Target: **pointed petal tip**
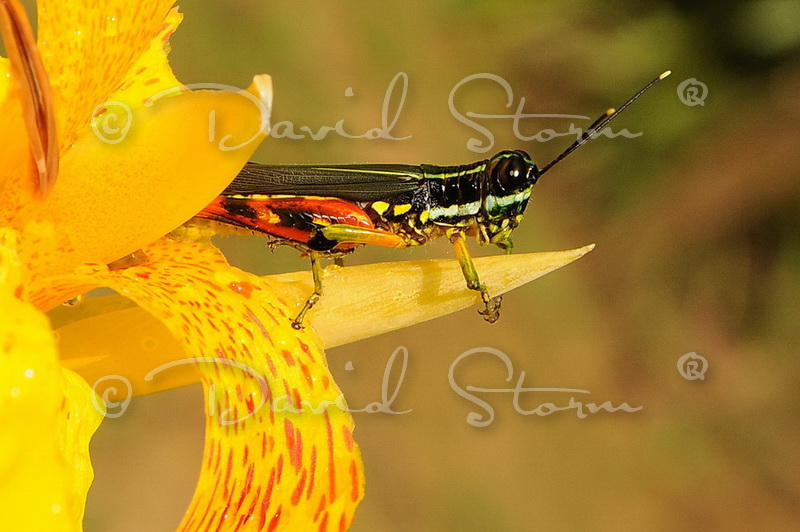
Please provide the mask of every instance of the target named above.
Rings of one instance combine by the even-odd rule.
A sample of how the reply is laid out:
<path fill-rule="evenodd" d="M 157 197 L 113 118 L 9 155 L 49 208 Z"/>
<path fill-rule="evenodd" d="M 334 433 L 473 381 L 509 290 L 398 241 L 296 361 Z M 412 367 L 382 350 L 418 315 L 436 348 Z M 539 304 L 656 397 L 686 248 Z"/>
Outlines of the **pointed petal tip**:
<path fill-rule="evenodd" d="M 453 260 L 424 260 L 373 264 L 340 268 L 332 266 L 324 270 L 324 295 L 308 316 L 308 322 L 319 334 L 326 348 L 337 346 L 427 321 L 480 303 L 479 293 L 467 289 L 458 262 Z M 572 250 L 511 255 L 500 255 L 478 258 L 473 260 L 481 278 L 493 296 L 500 295 L 575 261 L 594 249 L 594 243 Z M 314 289 L 309 271 L 268 277 L 274 290 L 287 300 L 292 308 L 299 309 Z"/>
<path fill-rule="evenodd" d="M 260 74 L 253 77 L 253 83 L 248 87 L 247 91 L 258 98 L 262 105 L 261 110 L 262 129 L 261 133 L 264 137 L 268 136 L 271 130 L 271 118 L 273 98 L 273 87 L 271 75 L 266 74 Z"/>

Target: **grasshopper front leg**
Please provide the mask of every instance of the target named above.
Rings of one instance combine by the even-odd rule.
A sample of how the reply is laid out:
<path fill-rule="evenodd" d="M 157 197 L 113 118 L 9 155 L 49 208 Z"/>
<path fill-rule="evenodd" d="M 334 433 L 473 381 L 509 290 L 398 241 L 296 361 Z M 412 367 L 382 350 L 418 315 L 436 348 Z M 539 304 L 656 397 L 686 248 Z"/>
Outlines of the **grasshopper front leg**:
<path fill-rule="evenodd" d="M 454 250 L 467 285 L 468 289 L 480 292 L 482 300 L 484 304 L 484 309 L 479 312 L 487 322 L 492 323 L 496 322 L 499 318 L 499 311 L 502 300 L 502 296 L 492 297 L 489 294 L 486 285 L 480 282 L 479 276 L 469 253 L 463 233 L 459 231 L 451 231 L 449 235 L 450 242 L 453 244 Z"/>

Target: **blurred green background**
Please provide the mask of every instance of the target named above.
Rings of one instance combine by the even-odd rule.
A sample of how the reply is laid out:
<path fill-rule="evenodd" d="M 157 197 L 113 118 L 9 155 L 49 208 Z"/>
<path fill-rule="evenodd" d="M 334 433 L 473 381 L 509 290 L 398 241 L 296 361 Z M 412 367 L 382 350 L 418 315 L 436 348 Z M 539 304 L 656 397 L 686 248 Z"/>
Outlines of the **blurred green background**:
<path fill-rule="evenodd" d="M 271 73 L 275 90 L 274 119 L 316 129 L 341 121 L 353 135 L 381 125 L 381 108 L 388 85 L 398 71 L 408 74 L 409 90 L 393 133 L 403 141 L 328 138 L 324 140 L 266 139 L 254 159 L 274 163 L 341 162 L 467 163 L 506 148 L 524 149 L 543 165 L 570 143 L 568 136 L 544 143 L 518 140 L 509 120 L 482 120 L 497 142 L 485 156 L 466 149 L 475 131 L 457 121 L 447 108 L 449 91 L 466 76 L 488 72 L 506 79 L 529 113 L 567 113 L 594 116 L 623 102 L 644 83 L 669 67 L 674 73 L 617 120 L 612 129 L 644 133 L 638 138 L 599 139 L 582 148 L 538 183 L 525 220 L 515 235 L 516 252 L 565 249 L 595 242 L 598 248 L 582 260 L 506 296 L 500 323 L 485 325 L 474 308 L 405 330 L 328 351 L 330 365 L 352 408 L 379 400 L 385 364 L 398 345 L 409 348 L 409 368 L 393 408 L 414 411 L 404 415 L 356 414 L 356 435 L 366 465 L 366 496 L 356 515 L 355 531 L 789 529 L 800 524 L 800 421 L 795 403 L 799 387 L 800 307 L 800 3 L 794 0 L 741 0 L 718 3 L 656 0 L 567 1 L 292 1 L 242 0 L 184 3 L 185 20 L 173 38 L 172 65 L 182 83 L 218 82 L 245 87 L 254 73 Z M 124 417 L 107 420 L 92 442 L 96 476 L 85 522 L 87 531 L 171 530 L 191 498 L 202 454 L 203 422 L 201 390 L 194 387 L 134 400 Z M 644 407 L 638 412 L 597 413 L 581 420 L 570 410 L 545 417 L 516 414 L 509 396 L 482 395 L 497 411 L 492 425 L 477 429 L 465 421 L 476 406 L 456 394 L 447 382 L 450 365 L 467 349 L 486 346 L 506 352 L 528 386 L 576 388 L 592 391 L 584 400 Z M 306 269 L 308 263 L 289 247 L 270 254 L 258 238 L 228 238 L 218 241 L 234 264 L 259 274 Z M 458 94 L 459 109 L 485 113 L 508 113 L 503 91 L 491 82 L 474 82 Z M 457 377 L 463 385 L 507 388 L 503 366 L 486 356 L 461 364 Z M 347 263 L 452 257 L 448 244 L 439 242 L 414 251 L 361 249 Z M 675 364 L 688 351 L 707 358 L 706 379 L 685 381 Z M 678 85 L 691 77 L 708 85 L 705 105 L 687 106 L 678 98 Z M 568 132 L 569 120 L 529 119 L 520 123 L 527 136 L 548 128 Z M 567 405 L 570 395 L 537 393 L 521 400 L 526 409 L 545 402 Z M 476 255 L 500 252 L 473 246 Z"/>

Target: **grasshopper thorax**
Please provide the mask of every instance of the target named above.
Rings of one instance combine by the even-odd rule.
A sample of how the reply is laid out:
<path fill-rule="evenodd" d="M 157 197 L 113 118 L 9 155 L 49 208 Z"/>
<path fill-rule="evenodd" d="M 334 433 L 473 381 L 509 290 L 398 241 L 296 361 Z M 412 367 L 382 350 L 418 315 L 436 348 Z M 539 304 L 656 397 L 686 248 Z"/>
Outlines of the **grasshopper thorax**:
<path fill-rule="evenodd" d="M 485 244 L 494 244 L 504 247 L 510 246 L 510 236 L 521 220 L 530 197 L 531 192 L 540 174 L 539 169 L 526 152 L 519 150 L 513 151 L 502 151 L 489 160 L 486 167 L 483 203 L 483 215 L 479 221 L 481 231 L 479 239 Z"/>

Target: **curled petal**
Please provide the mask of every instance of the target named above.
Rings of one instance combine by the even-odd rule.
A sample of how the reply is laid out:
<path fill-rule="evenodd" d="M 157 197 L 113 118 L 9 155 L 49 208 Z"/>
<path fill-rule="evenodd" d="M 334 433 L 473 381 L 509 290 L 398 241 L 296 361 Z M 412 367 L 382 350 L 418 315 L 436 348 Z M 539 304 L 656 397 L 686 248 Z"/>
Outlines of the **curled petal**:
<path fill-rule="evenodd" d="M 60 178 L 47 200 L 40 204 L 27 204 L 16 207 L 11 225 L 20 231 L 20 257 L 34 276 L 71 272 L 77 264 L 84 262 L 109 263 L 139 249 L 180 225 L 207 204 L 226 186 L 248 159 L 260 140 L 258 133 L 262 127 L 262 117 L 258 106 L 241 94 L 226 91 L 214 92 L 199 91 L 161 98 L 148 107 L 132 111 L 126 122 L 114 127 L 123 131 L 128 122 L 131 126 L 123 142 L 111 143 L 101 135 L 84 135 L 62 159 Z M 213 140 L 209 139 L 209 117 L 213 117 L 218 130 Z M 236 150 L 226 148 L 241 145 Z"/>
<path fill-rule="evenodd" d="M 115 272 L 98 265 L 85 275 L 66 276 L 53 281 L 52 290 L 70 291 L 69 283 L 99 282 L 127 296 L 164 324 L 185 348 L 191 359 L 174 358 L 148 370 L 149 378 L 157 380 L 177 368 L 195 363 L 204 387 L 208 410 L 206 444 L 200 479 L 195 496 L 180 528 L 186 531 L 224 528 L 301 530 L 306 528 L 335 530 L 347 527 L 364 492 L 361 456 L 352 436 L 353 422 L 340 391 L 331 378 L 318 339 L 309 331 L 295 331 L 291 326 L 291 313 L 263 280 L 227 265 L 216 251 L 198 244 L 179 244 L 163 240 L 144 249 L 149 262 Z"/>
<path fill-rule="evenodd" d="M 75 530 L 81 527 L 86 496 L 93 476 L 88 451 L 89 439 L 99 425 L 103 412 L 102 403 L 96 401 L 85 381 L 59 365 L 54 340 L 46 317 L 18 298 L 19 264 L 8 241 L 10 233 L 3 231 L 0 235 L 0 324 L 0 467 L 0 510 L 3 516 L 3 528 L 10 530 Z"/>
<path fill-rule="evenodd" d="M 0 107 L 8 123 L 2 136 L 9 135 L 8 144 L 2 144 L 10 155 L 0 165 L 0 185 L 4 186 L 8 176 L 14 171 L 21 170 L 28 176 L 24 147 L 28 148 L 34 164 L 36 179 L 32 181 L 25 180 L 24 184 L 28 189 L 37 191 L 39 197 L 44 196 L 54 184 L 58 168 L 58 149 L 54 114 L 49 80 L 42 63 L 25 10 L 17 0 L 1 0 L 0 5 L 0 31 L 10 59 L 0 67 L 0 76 L 7 72 L 9 76 L 3 80 L 8 86 L 0 88 Z M 26 135 L 21 135 L 20 122 L 24 123 Z"/>
<path fill-rule="evenodd" d="M 395 262 L 327 269 L 325 280 L 325 295 L 309 315 L 307 324 L 316 330 L 326 347 L 333 347 L 434 318 L 479 304 L 480 297 L 465 288 L 462 274 L 456 261 Z M 197 382 L 198 376 L 192 372 L 176 370 L 163 378 L 148 381 L 144 379 L 150 369 L 174 359 L 183 349 L 168 333 L 159 320 L 119 296 L 107 296 L 88 300 L 76 308 L 59 307 L 49 314 L 60 336 L 63 363 L 91 382 L 108 374 L 119 373 L 131 379 L 134 395 L 152 393 Z M 475 263 L 483 281 L 497 294 L 501 294 L 572 262 L 594 247 L 587 246 L 575 250 L 477 258 Z M 301 307 L 313 288 L 310 271 L 269 276 L 264 279 L 287 303 L 294 313 Z"/>

